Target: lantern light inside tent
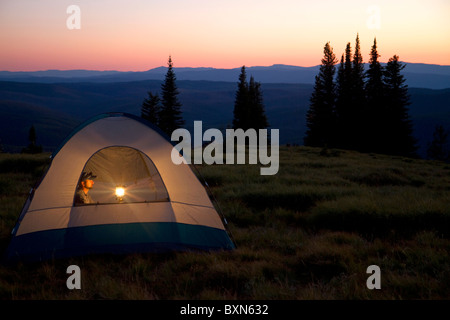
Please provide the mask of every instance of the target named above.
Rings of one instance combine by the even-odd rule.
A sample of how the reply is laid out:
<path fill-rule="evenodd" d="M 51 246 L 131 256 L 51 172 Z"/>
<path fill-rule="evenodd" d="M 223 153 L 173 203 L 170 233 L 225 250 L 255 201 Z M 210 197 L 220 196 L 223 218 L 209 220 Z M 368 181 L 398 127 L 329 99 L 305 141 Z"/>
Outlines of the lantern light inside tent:
<path fill-rule="evenodd" d="M 121 186 L 117 186 L 119 187 L 116 187 L 115 192 L 116 198 L 117 200 L 122 201 L 123 199 L 124 194 L 125 196 L 125 188 Z"/>

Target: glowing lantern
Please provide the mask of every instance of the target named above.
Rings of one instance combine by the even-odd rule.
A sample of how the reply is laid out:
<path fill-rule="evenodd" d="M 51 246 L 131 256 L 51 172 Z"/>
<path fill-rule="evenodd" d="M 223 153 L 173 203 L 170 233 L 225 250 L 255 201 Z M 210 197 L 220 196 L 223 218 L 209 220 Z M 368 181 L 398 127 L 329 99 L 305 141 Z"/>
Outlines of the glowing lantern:
<path fill-rule="evenodd" d="M 117 200 L 122 201 L 123 199 L 124 194 L 125 196 L 125 189 L 126 188 L 118 186 L 120 187 L 116 187 L 115 192 L 115 193 Z"/>

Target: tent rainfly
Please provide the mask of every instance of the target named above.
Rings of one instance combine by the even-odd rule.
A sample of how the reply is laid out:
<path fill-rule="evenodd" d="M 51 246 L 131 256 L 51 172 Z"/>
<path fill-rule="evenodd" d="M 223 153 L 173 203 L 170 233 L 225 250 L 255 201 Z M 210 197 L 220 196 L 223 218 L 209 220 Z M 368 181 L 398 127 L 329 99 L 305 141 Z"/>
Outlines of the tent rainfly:
<path fill-rule="evenodd" d="M 172 143 L 158 128 L 134 115 L 122 113 L 108 113 L 94 117 L 77 128 L 53 154 L 51 164 L 40 182 L 31 191 L 12 233 L 12 237 L 5 258 L 10 261 L 40 261 L 53 258 L 60 258 L 99 253 L 117 253 L 156 252 L 176 250 L 226 250 L 235 248 L 224 222 L 212 203 L 206 191 L 187 163 L 176 165 L 171 161 Z M 78 202 L 82 177 L 90 173 L 93 182 L 92 188 L 87 190 L 91 203 Z"/>

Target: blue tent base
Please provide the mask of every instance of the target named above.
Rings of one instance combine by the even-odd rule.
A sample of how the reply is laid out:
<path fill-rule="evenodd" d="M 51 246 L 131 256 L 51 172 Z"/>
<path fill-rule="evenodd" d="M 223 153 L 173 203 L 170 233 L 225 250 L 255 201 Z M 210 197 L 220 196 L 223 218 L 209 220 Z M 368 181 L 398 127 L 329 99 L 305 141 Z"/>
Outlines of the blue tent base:
<path fill-rule="evenodd" d="M 155 253 L 173 251 L 200 250 L 233 250 L 235 246 L 225 230 L 198 225 L 192 225 L 179 223 L 157 222 L 146 223 L 110 224 L 68 228 L 35 232 L 13 237 L 6 253 L 6 262 L 32 262 L 96 254 L 119 254 L 142 253 Z"/>

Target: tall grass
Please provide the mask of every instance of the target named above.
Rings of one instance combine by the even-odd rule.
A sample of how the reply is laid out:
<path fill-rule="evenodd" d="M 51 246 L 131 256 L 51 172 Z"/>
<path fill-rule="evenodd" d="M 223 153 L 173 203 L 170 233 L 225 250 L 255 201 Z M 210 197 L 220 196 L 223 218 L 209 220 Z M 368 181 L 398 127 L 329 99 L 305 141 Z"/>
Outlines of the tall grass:
<path fill-rule="evenodd" d="M 260 176 L 258 165 L 198 165 L 199 172 L 208 184 L 212 196 L 229 222 L 228 227 L 237 245 L 237 249 L 231 252 L 177 252 L 161 254 L 102 255 L 80 257 L 32 264 L 20 264 L 13 267 L 0 265 L 0 299 L 446 299 L 450 298 L 450 198 L 450 168 L 444 163 L 339 150 L 324 150 L 302 147 L 285 147 L 280 149 L 280 170 L 276 176 Z M 5 249 L 9 240 L 9 235 L 29 190 L 49 161 L 46 156 L 0 155 L 0 248 Z M 82 290 L 68 290 L 65 284 L 67 278 L 66 267 L 72 264 L 78 264 L 82 271 Z M 382 272 L 382 290 L 370 290 L 366 288 L 367 266 L 377 264 Z"/>

